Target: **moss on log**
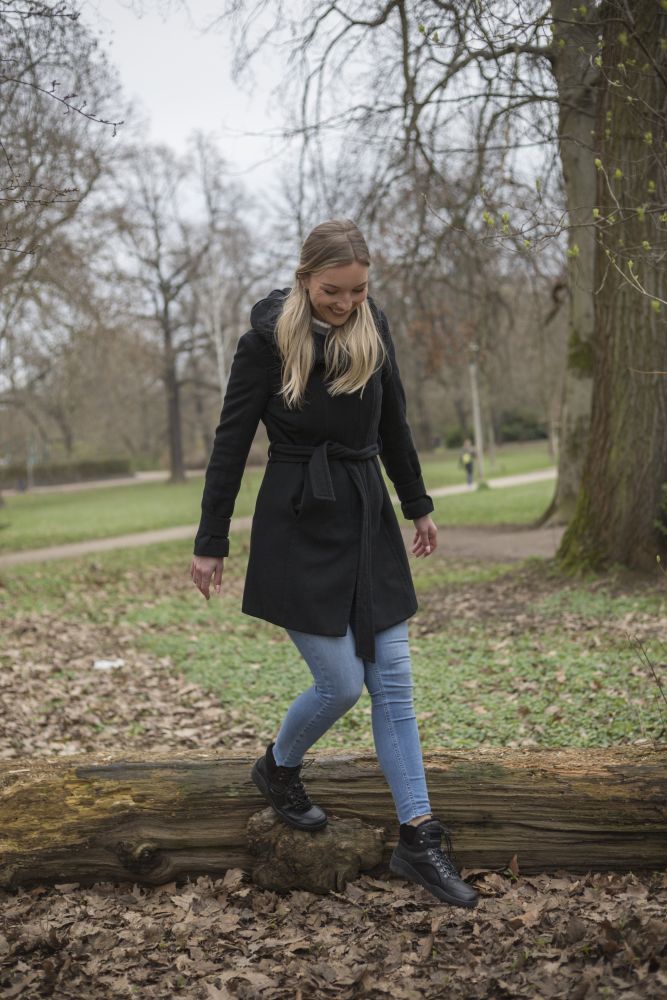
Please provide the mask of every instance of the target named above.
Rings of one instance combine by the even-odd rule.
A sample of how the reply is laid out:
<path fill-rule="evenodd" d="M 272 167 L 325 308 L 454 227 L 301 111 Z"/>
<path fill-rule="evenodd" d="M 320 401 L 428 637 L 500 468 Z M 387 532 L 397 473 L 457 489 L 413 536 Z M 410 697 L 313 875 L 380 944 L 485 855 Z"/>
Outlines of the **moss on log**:
<path fill-rule="evenodd" d="M 80 758 L 30 759 L 0 762 L 0 884 L 4 887 L 73 880 L 85 884 L 106 880 L 157 884 L 205 873 L 216 875 L 234 866 L 251 872 L 254 862 L 246 832 L 250 817 L 267 806 L 249 777 L 254 758 L 247 754 L 191 751 L 176 755 L 143 754 L 140 760 L 114 755 Z M 452 830 L 456 860 L 467 867 L 501 867 L 517 854 L 521 872 L 629 870 L 667 866 L 667 743 L 652 748 L 631 746 L 599 749 L 503 749 L 441 750 L 424 754 L 432 810 Z M 357 819 L 384 832 L 383 862 L 387 862 L 399 831 L 392 797 L 373 750 L 352 752 L 316 751 L 303 779 L 313 800 L 325 808 L 331 819 Z M 315 835 L 296 830 L 299 837 Z"/>

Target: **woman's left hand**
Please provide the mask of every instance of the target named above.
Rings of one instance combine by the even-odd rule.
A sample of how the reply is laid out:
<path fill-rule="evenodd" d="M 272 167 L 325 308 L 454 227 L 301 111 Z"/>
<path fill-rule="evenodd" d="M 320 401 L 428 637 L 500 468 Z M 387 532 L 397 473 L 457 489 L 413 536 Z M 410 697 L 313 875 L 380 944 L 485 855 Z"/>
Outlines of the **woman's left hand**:
<path fill-rule="evenodd" d="M 437 546 L 437 527 L 431 518 L 428 514 L 414 520 L 415 528 L 415 535 L 413 540 L 412 551 L 416 557 L 426 556 L 432 553 Z"/>

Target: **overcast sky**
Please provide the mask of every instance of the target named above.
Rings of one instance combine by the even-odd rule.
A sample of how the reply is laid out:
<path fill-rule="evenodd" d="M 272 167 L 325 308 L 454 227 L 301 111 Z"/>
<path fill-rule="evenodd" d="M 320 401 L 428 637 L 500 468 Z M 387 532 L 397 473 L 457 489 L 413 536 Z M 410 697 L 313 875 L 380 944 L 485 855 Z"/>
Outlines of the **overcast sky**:
<path fill-rule="evenodd" d="M 126 96 L 133 99 L 138 119 L 149 120 L 149 140 L 166 142 L 177 151 L 184 151 L 189 133 L 198 128 L 218 137 L 220 150 L 232 167 L 251 186 L 270 184 L 276 173 L 276 158 L 284 154 L 283 145 L 266 137 L 253 138 L 242 133 L 275 130 L 280 119 L 270 92 L 280 76 L 280 66 L 271 64 L 270 53 L 264 53 L 255 70 L 256 77 L 252 95 L 231 81 L 231 48 L 228 30 L 204 33 L 203 29 L 224 5 L 216 0 L 187 0 L 191 18 L 182 10 L 174 10 L 167 18 L 151 10 L 139 15 L 131 0 L 84 0 L 81 17 L 94 29 L 110 59 L 118 69 Z"/>

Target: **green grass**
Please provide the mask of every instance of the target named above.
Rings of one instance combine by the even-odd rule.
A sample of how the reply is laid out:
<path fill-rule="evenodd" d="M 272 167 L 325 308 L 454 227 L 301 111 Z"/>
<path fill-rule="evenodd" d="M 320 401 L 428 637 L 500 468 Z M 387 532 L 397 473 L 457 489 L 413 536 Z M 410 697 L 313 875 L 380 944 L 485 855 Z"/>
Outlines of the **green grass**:
<path fill-rule="evenodd" d="M 553 466 L 553 460 L 549 454 L 546 441 L 539 441 L 504 445 L 496 449 L 496 462 L 492 466 L 489 456 L 485 456 L 484 474 L 486 479 L 538 471 Z M 461 484 L 465 482 L 465 472 L 458 463 L 459 451 L 439 448 L 420 456 L 424 477 L 428 489 L 440 486 Z"/>
<path fill-rule="evenodd" d="M 622 629 L 608 627 L 628 614 L 665 617 L 664 586 L 622 589 L 616 579 L 579 582 L 559 578 L 548 564 L 528 560 L 549 582 L 548 592 L 522 603 L 523 623 L 484 613 L 486 596 L 475 588 L 493 584 L 511 590 L 523 569 L 522 564 L 478 563 L 438 565 L 435 560 L 410 558 L 416 585 L 421 594 L 441 594 L 477 604 L 480 613 L 472 617 L 443 613 L 438 627 L 425 634 L 411 628 L 415 705 L 424 748 L 508 745 L 527 738 L 546 746 L 603 746 L 664 732 L 665 712 L 653 680 Z M 0 574 L 0 609 L 5 614 L 47 610 L 66 619 L 121 625 L 137 649 L 170 658 L 174 668 L 219 695 L 221 701 L 237 709 L 241 720 L 275 733 L 291 701 L 313 681 L 307 667 L 282 628 L 242 614 L 240 593 L 247 559 L 249 534 L 240 531 L 225 567 L 223 594 L 206 602 L 189 580 L 190 543 L 176 542 L 35 566 L 14 567 Z M 369 696 L 365 690 L 360 701 L 318 742 L 318 747 L 369 748 L 373 746 Z M 658 642 L 653 661 L 665 660 Z"/>
<path fill-rule="evenodd" d="M 197 477 L 178 484 L 146 483 L 67 492 L 40 493 L 6 497 L 6 506 L 0 509 L 0 551 L 14 551 L 183 525 L 193 524 L 193 536 L 199 517 L 203 478 Z M 263 470 L 249 469 L 244 477 L 237 500 L 235 513 L 239 516 L 252 514 Z"/>
<path fill-rule="evenodd" d="M 435 510 L 432 516 L 438 525 L 488 525 L 511 524 L 523 525 L 531 523 L 546 509 L 553 495 L 554 482 L 544 481 L 513 487 L 501 487 L 477 490 L 445 497 L 434 497 Z"/>
<path fill-rule="evenodd" d="M 63 492 L 27 494 L 7 497 L 5 506 L 0 509 L 0 553 L 191 524 L 195 532 L 199 517 L 203 478 L 197 477 L 180 484 L 152 483 Z M 443 523 L 498 523 L 508 519 L 522 523 L 536 516 L 551 497 L 554 485 L 546 483 L 528 489 L 525 497 L 516 493 L 516 512 L 508 511 L 509 498 L 503 499 L 499 489 L 485 499 L 483 490 L 438 501 L 436 510 Z M 541 443 L 519 446 L 509 446 L 503 451 L 494 474 L 514 474 L 549 465 L 546 449 Z M 456 463 L 456 455 L 438 450 L 424 456 L 422 463 L 427 489 L 463 482 L 463 473 Z M 252 514 L 263 469 L 249 468 L 243 478 L 234 513 L 238 517 Z"/>

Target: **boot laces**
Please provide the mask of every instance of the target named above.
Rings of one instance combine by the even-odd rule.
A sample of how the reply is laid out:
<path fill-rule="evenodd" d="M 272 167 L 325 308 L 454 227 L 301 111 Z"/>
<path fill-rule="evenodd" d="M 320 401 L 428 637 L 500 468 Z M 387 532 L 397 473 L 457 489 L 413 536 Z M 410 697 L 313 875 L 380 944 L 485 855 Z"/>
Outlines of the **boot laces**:
<path fill-rule="evenodd" d="M 428 856 L 438 871 L 444 878 L 459 877 L 459 873 L 452 859 L 453 850 L 450 831 L 438 820 L 438 827 L 433 827 L 427 831 L 424 845 Z M 447 847 L 447 854 L 440 848 L 440 833 L 444 834 Z"/>
<path fill-rule="evenodd" d="M 305 769 L 313 763 L 313 759 L 301 765 L 298 771 L 295 771 L 293 777 L 289 778 L 284 790 L 286 799 L 292 807 L 299 811 L 305 811 L 312 807 L 312 803 L 300 777 L 300 772 Z"/>

